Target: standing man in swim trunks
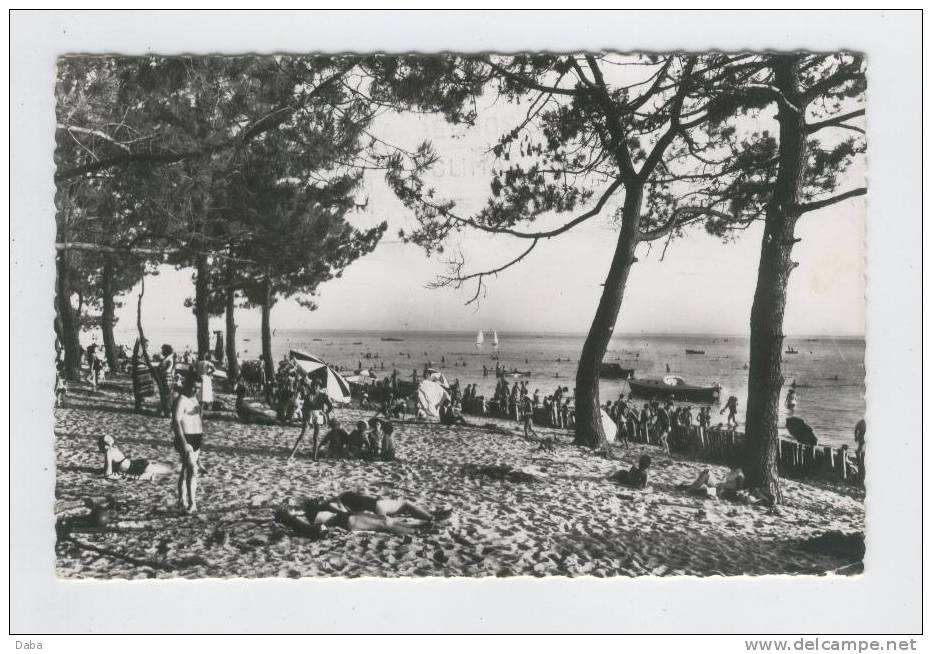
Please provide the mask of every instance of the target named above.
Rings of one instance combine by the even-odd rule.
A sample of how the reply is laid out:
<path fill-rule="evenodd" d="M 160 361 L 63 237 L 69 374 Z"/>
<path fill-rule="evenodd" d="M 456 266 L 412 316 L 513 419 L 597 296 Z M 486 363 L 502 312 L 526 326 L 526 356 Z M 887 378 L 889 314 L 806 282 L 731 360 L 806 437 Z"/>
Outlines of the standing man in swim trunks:
<path fill-rule="evenodd" d="M 189 514 L 194 514 L 197 509 L 196 501 L 199 452 L 203 443 L 202 409 L 196 397 L 199 389 L 199 376 L 193 371 L 189 370 L 182 386 L 181 392 L 175 400 L 172 413 L 173 446 L 180 456 L 182 465 L 178 483 L 178 504 Z"/>
<path fill-rule="evenodd" d="M 333 409 L 332 403 L 327 395 L 319 391 L 318 381 L 312 381 L 307 395 L 304 400 L 302 409 L 303 419 L 302 429 L 288 458 L 288 462 L 293 458 L 309 426 L 313 428 L 313 460 L 318 461 L 320 426 L 326 424 Z"/>

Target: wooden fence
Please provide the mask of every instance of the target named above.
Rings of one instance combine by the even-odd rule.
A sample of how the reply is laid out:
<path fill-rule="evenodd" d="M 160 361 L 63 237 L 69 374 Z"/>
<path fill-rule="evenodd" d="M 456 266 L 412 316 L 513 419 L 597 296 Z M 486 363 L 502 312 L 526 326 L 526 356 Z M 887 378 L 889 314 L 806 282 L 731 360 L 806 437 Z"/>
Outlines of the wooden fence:
<path fill-rule="evenodd" d="M 791 478 L 820 478 L 854 482 L 857 475 L 849 471 L 849 466 L 857 467 L 853 457 L 849 459 L 847 445 L 840 448 L 819 445 L 813 446 L 786 439 L 779 439 L 778 469 L 781 476 Z M 675 426 L 667 439 L 672 451 L 698 459 L 734 467 L 742 462 L 745 436 L 742 432 L 718 426 L 706 429 L 696 426 L 689 427 Z M 463 403 L 463 412 L 472 415 L 516 419 L 512 412 L 506 413 L 481 398 L 474 398 Z M 628 422 L 629 441 L 659 445 L 659 435 L 653 426 L 647 427 Z M 566 424 L 555 423 L 550 412 L 541 407 L 536 407 L 533 416 L 533 423 L 538 426 L 556 428 L 567 428 Z"/>

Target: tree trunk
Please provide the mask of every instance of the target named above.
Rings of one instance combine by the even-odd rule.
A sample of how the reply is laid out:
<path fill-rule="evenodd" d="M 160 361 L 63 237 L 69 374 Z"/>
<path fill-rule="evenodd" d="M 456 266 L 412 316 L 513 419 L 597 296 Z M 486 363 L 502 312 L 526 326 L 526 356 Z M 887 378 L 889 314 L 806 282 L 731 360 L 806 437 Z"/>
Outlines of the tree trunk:
<path fill-rule="evenodd" d="M 103 266 L 102 281 L 102 309 L 101 326 L 106 360 L 111 371 L 115 372 L 119 371 L 119 358 L 114 333 L 114 326 L 116 322 L 115 311 L 115 305 L 113 289 L 113 279 L 114 273 L 112 261 L 107 257 Z"/>
<path fill-rule="evenodd" d="M 198 254 L 196 260 L 195 295 L 194 308 L 197 330 L 197 352 L 206 354 L 211 351 L 209 324 L 209 264 L 206 254 Z"/>
<path fill-rule="evenodd" d="M 56 300 L 57 319 L 60 326 L 62 343 L 65 352 L 64 363 L 64 373 L 67 379 L 76 380 L 80 379 L 81 353 L 79 330 L 79 323 L 71 302 L 71 293 L 70 270 L 65 252 L 60 252 L 56 258 L 57 277 Z"/>
<path fill-rule="evenodd" d="M 265 282 L 265 286 L 263 302 L 261 306 L 261 330 L 262 352 L 265 364 L 267 379 L 272 380 L 274 375 L 274 369 L 272 355 L 271 338 L 270 315 L 273 294 L 270 280 Z"/>
<path fill-rule="evenodd" d="M 171 393 L 171 389 L 166 384 L 164 379 L 152 362 L 147 347 L 148 341 L 144 333 L 142 323 L 142 303 L 145 290 L 145 274 L 144 272 L 140 282 L 140 290 L 137 302 L 137 327 L 139 342 L 145 363 L 150 372 L 162 398 Z"/>
<path fill-rule="evenodd" d="M 613 333 L 622 302 L 628 276 L 635 259 L 643 191 L 642 187 L 636 186 L 626 189 L 621 228 L 611 264 L 597 310 L 583 347 L 577 372 L 575 397 L 576 411 L 575 444 L 598 448 L 605 445 L 605 436 L 601 420 L 601 407 L 599 391 L 599 370 Z"/>
<path fill-rule="evenodd" d="M 231 286 L 226 291 L 226 305 L 225 309 L 226 331 L 226 344 L 228 364 L 227 369 L 228 381 L 231 386 L 235 384 L 239 376 L 239 363 L 237 355 L 236 346 L 235 300 L 236 293 L 235 289 Z"/>
<path fill-rule="evenodd" d="M 745 473 L 749 487 L 767 490 L 777 502 L 782 501 L 777 468 L 779 449 L 778 418 L 780 394 L 784 381 L 782 373 L 783 324 L 788 282 L 791 271 L 796 265 L 790 258 L 797 239 L 793 236 L 798 216 L 796 208 L 806 157 L 805 113 L 799 93 L 795 58 L 791 56 L 777 57 L 774 69 L 776 86 L 800 111 L 781 105 L 777 118 L 780 126 L 779 169 L 772 196 L 766 211 L 757 282 L 750 318 L 750 353 L 746 429 Z"/>

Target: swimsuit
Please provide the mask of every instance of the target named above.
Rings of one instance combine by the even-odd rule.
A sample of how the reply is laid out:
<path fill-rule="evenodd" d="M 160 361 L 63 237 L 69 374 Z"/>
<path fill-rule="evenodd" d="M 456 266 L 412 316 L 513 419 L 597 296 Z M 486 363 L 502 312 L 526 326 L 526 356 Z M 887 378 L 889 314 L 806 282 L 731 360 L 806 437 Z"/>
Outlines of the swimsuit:
<path fill-rule="evenodd" d="M 193 449 L 196 452 L 201 449 L 203 442 L 203 434 L 200 433 L 196 434 L 185 434 L 184 439 Z M 183 454 L 185 452 L 185 448 L 181 441 L 181 437 L 176 436 L 173 443 L 175 449 L 179 454 Z"/>

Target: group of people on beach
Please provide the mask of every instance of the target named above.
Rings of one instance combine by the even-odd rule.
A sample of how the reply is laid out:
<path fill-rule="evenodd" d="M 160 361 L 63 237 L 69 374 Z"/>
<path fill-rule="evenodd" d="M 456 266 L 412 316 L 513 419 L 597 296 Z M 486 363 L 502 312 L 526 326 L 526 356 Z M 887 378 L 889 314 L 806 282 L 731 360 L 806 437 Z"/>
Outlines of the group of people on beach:
<path fill-rule="evenodd" d="M 648 442 L 655 439 L 668 455 L 670 451 L 669 438 L 674 427 L 690 428 L 694 426 L 707 430 L 712 426 L 711 407 L 700 407 L 695 415 L 691 405 L 676 406 L 671 399 L 663 403 L 657 400 L 644 403 L 640 408 L 626 399 L 625 395 L 621 394 L 616 402 L 607 401 L 603 408 L 618 428 L 618 439 L 625 447 L 629 447 L 630 440 L 642 440 Z"/>

